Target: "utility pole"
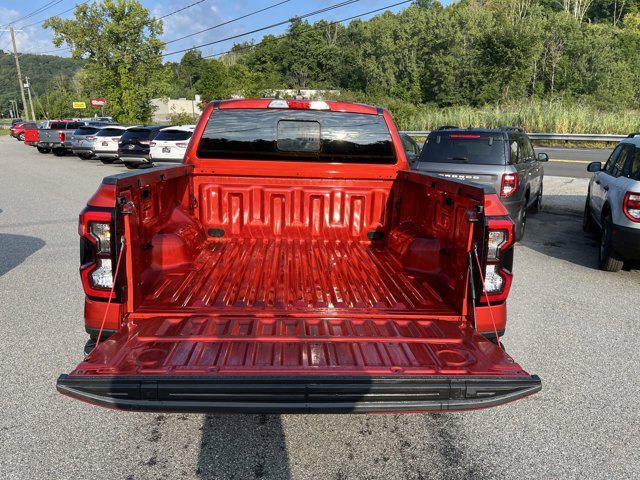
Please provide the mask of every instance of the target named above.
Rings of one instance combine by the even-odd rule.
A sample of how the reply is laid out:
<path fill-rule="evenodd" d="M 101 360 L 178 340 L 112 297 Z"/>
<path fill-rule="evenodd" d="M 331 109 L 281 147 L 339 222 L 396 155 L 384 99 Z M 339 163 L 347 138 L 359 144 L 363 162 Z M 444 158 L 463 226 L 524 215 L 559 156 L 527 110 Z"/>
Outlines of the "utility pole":
<path fill-rule="evenodd" d="M 27 88 L 28 95 L 31 111 L 32 121 L 36 122 L 36 117 L 34 108 L 33 103 L 31 91 L 29 77 L 25 76 L 25 88 Z"/>
<path fill-rule="evenodd" d="M 24 91 L 24 87 L 22 77 L 17 50 L 14 31 L 13 27 L 9 27 L 9 30 L 11 37 L 16 66 L 21 95 L 23 107 L 25 112 L 25 116 L 29 116 L 27 104 Z"/>

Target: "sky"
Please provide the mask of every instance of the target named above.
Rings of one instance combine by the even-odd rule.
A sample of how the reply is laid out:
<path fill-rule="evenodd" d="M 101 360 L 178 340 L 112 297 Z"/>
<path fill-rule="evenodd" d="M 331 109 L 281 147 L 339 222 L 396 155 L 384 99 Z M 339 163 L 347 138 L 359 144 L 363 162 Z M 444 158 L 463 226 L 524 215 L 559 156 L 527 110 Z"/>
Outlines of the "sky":
<path fill-rule="evenodd" d="M 344 3 L 345 0 L 314 1 L 308 0 L 239 0 L 233 1 L 211 0 L 141 0 L 142 4 L 157 18 L 192 4 L 197 4 L 164 18 L 164 32 L 161 38 L 168 43 L 164 54 L 175 52 L 238 35 L 336 4 Z M 24 53 L 46 53 L 52 55 L 69 56 L 68 50 L 57 50 L 51 40 L 51 31 L 43 29 L 41 24 L 28 25 L 59 14 L 71 8 L 82 0 L 0 0 L 0 30 L 11 24 L 16 29 L 24 28 L 15 34 L 18 51 Z M 310 17 L 306 20 L 312 22 L 322 19 L 339 20 L 397 3 L 402 0 L 353 0 L 354 3 Z M 193 36 L 189 38 L 171 42 L 179 38 L 204 29 L 271 6 L 282 2 L 282 4 L 248 17 Z M 211 55 L 225 51 L 233 46 L 234 39 L 200 47 L 204 55 Z M 265 34 L 277 34 L 286 31 L 287 24 L 271 29 L 237 38 L 236 43 L 252 40 L 259 41 Z M 11 47 L 9 34 L 0 32 L 0 50 L 9 51 Z M 165 60 L 178 61 L 184 53 L 165 55 Z M 42 7 L 46 9 L 25 19 L 19 19 Z M 395 12 L 407 7 L 409 3 L 388 9 Z M 67 18 L 73 15 L 72 10 L 59 16 Z M 361 18 L 370 18 L 380 12 Z"/>

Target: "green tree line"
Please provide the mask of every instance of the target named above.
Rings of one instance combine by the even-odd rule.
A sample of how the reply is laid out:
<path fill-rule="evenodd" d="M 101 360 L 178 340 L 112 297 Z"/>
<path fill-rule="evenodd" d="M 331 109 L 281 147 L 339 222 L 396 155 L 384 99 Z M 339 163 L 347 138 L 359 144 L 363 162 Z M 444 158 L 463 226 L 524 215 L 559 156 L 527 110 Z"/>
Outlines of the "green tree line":
<path fill-rule="evenodd" d="M 80 74 L 69 86 L 78 95 L 108 97 L 109 111 L 121 121 L 147 121 L 151 113 L 147 101 L 155 96 L 190 97 L 198 93 L 208 100 L 230 97 L 264 95 L 279 89 L 305 89 L 338 90 L 328 97 L 374 103 L 390 107 L 402 128 L 431 128 L 444 119 L 492 124 L 507 120 L 535 128 L 611 131 L 636 127 L 640 100 L 640 17 L 637 0 L 465 0 L 445 6 L 431 0 L 418 0 L 398 13 L 387 12 L 367 20 L 355 20 L 346 25 L 322 21 L 312 24 L 294 19 L 285 35 L 267 35 L 258 43 L 237 44 L 229 54 L 206 59 L 201 51 L 189 51 L 178 61 L 162 62 L 161 22 L 154 19 L 136 0 L 105 0 L 101 3 L 79 5 L 72 20 L 51 19 L 44 24 L 54 32 L 54 43 L 71 45 L 73 58 L 85 62 Z"/>

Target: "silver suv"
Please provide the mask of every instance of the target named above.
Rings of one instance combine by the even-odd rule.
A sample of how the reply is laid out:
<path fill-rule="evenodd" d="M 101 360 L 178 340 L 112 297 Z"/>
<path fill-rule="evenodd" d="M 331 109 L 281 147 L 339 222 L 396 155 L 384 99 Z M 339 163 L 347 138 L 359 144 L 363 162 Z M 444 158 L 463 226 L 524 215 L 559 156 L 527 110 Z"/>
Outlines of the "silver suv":
<path fill-rule="evenodd" d="M 640 261 L 640 133 L 630 135 L 617 146 L 604 166 L 599 162 L 594 162 L 588 165 L 587 170 L 595 174 L 590 181 L 584 212 L 583 228 L 585 232 L 598 232 L 600 238 L 599 265 L 602 270 L 614 272 L 620 270 L 626 261 Z"/>
<path fill-rule="evenodd" d="M 536 154 L 529 138 L 521 128 L 507 127 L 495 129 L 464 129 L 453 127 L 442 127 L 429 134 L 418 159 L 412 166 L 413 169 L 448 178 L 454 178 L 493 186 L 510 215 L 516 223 L 516 237 L 519 242 L 524 236 L 528 211 L 539 212 L 542 205 L 544 170 L 542 164 L 550 159 L 546 153 Z"/>

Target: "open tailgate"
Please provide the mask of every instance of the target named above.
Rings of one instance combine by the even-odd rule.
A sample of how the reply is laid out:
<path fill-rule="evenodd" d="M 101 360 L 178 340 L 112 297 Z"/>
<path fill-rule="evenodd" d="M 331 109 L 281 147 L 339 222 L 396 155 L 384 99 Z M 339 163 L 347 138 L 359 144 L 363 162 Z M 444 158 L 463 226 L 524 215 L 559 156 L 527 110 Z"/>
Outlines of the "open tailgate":
<path fill-rule="evenodd" d="M 522 398 L 541 390 L 541 381 L 537 376 L 528 374 L 501 349 L 470 328 L 448 320 L 349 318 L 294 318 L 290 316 L 259 318 L 196 315 L 132 319 L 128 326 L 102 343 L 71 373 L 58 377 L 57 388 L 63 394 L 98 405 L 117 409 L 148 411 L 275 413 L 296 412 L 380 412 L 462 410 L 490 407 Z"/>

